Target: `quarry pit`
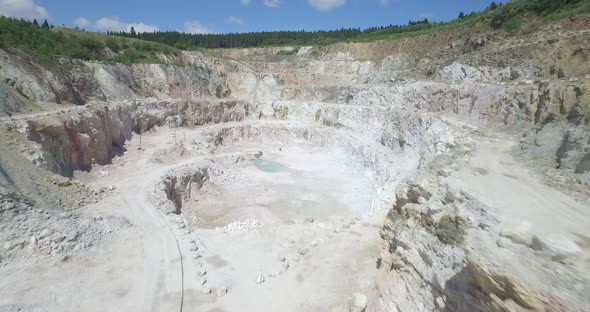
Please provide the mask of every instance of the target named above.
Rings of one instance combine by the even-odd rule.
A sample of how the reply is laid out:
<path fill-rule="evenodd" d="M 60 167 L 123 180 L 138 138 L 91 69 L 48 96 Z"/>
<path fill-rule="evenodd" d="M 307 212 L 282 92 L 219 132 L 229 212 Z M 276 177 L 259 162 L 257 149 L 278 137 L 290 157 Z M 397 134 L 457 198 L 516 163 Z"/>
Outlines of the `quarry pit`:
<path fill-rule="evenodd" d="M 86 61 L 70 80 L 56 79 L 41 65 L 23 61 L 23 51 L 0 49 L 0 73 L 14 81 L 13 88 L 1 88 L 7 114 L 0 122 L 1 204 L 0 311 L 467 311 L 582 311 L 590 309 L 590 279 L 589 144 L 590 70 L 578 51 L 589 48 L 590 18 L 580 17 L 558 22 L 531 35 L 507 38 L 500 30 L 482 36 L 466 31 L 448 31 L 444 40 L 431 36 L 363 43 L 343 43 L 320 47 L 290 47 L 182 52 L 185 64 L 114 64 Z M 83 105 L 69 105 L 70 91 L 85 101 Z M 572 57 L 548 59 L 546 54 Z M 549 69 L 558 66 L 566 76 Z"/>

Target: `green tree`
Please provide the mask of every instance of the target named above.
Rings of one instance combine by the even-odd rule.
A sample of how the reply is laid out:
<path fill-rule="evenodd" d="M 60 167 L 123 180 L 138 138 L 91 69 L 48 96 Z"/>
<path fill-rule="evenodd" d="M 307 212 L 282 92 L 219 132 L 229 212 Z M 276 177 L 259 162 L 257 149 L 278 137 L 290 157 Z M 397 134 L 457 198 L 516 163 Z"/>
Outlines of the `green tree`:
<path fill-rule="evenodd" d="M 494 1 L 493 0 L 489 7 L 490 10 L 494 10 L 498 8 L 498 6 L 496 2 Z"/>
<path fill-rule="evenodd" d="M 38 28 L 40 27 L 38 22 L 37 19 L 34 19 L 32 24 L 34 24 L 32 25 Z"/>
<path fill-rule="evenodd" d="M 459 19 L 463 19 L 465 16 L 464 12 L 461 11 L 458 16 Z"/>
<path fill-rule="evenodd" d="M 130 33 L 132 37 L 135 37 L 137 34 L 133 26 L 131 26 Z"/>
<path fill-rule="evenodd" d="M 49 29 L 50 27 L 46 19 L 45 19 L 41 27 L 41 28 L 45 29 Z"/>

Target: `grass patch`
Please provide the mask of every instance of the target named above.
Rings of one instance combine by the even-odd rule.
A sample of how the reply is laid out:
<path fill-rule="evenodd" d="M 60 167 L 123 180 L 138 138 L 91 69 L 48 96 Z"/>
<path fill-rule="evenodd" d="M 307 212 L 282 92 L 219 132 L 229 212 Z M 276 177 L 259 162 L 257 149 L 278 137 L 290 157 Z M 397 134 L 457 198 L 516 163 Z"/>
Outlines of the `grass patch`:
<path fill-rule="evenodd" d="M 516 19 L 511 19 L 511 20 L 503 24 L 505 25 L 501 26 L 506 30 L 512 31 L 520 29 L 522 26 L 522 22 Z"/>

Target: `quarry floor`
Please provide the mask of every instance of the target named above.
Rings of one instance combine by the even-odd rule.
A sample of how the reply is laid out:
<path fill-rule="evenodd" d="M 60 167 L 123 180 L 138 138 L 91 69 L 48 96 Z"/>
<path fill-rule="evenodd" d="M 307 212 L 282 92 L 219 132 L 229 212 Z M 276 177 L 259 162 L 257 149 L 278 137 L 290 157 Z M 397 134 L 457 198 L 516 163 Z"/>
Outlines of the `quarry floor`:
<path fill-rule="evenodd" d="M 190 142 L 199 129 L 160 129 L 142 136 L 140 149 L 137 135 L 126 146 L 127 152 L 109 165 L 96 167 L 89 173 L 79 173 L 77 177 L 94 186 L 111 187 L 115 190 L 98 203 L 86 207 L 80 212 L 93 216 L 119 215 L 129 219 L 133 226 L 66 262 L 48 263 L 49 259 L 40 259 L 37 263 L 0 269 L 1 304 L 23 302 L 44 307 L 44 311 L 263 311 L 347 311 L 355 292 L 369 293 L 373 286 L 381 242 L 379 234 L 387 209 L 374 209 L 376 195 L 371 174 L 348 163 L 343 152 L 319 147 L 248 142 L 218 147 L 213 151 L 170 153 L 180 141 Z M 519 164 L 509 154 L 514 142 L 512 138 L 496 135 L 480 140 L 473 153 L 467 156 L 458 170 L 445 179 L 495 208 L 505 222 L 529 221 L 535 233 L 565 233 L 580 242 L 580 238 L 588 239 L 590 218 L 583 205 L 541 183 L 535 173 Z M 181 217 L 165 215 L 152 204 L 149 197 L 155 182 L 171 169 L 205 159 L 214 162 L 220 158 L 237 160 L 221 174 L 211 177 L 211 184 L 203 188 L 203 195 L 185 206 Z M 501 261 L 514 260 L 513 269 L 523 275 L 537 274 L 520 259 L 510 258 L 483 244 L 474 247 Z M 226 230 L 231 223 L 257 220 L 249 230 Z M 577 265 L 587 275 L 589 244 L 580 244 L 586 254 Z M 253 156 L 257 151 L 263 151 L 262 164 Z M 557 220 L 551 211 L 562 211 Z M 383 198 L 387 205 L 391 205 L 392 198 Z"/>
<path fill-rule="evenodd" d="M 0 303 L 27 302 L 33 306 L 38 304 L 49 311 L 177 311 L 183 303 L 183 310 L 220 311 L 345 311 L 355 291 L 370 287 L 376 269 L 376 256 L 379 252 L 379 232 L 386 210 L 372 211 L 373 189 L 371 175 L 346 165 L 345 155 L 340 151 L 308 146 L 284 146 L 280 148 L 273 144 L 247 143 L 218 147 L 213 154 L 190 153 L 170 156 L 167 152 L 175 149 L 175 139 L 189 141 L 192 134 L 201 130 L 161 130 L 142 135 L 140 151 L 138 136 L 128 143 L 126 153 L 107 166 L 97 166 L 89 173 L 77 173 L 77 177 L 96 187 L 107 187 L 115 189 L 100 202 L 86 207 L 80 212 L 96 217 L 109 215 L 124 216 L 133 224 L 128 230 L 119 231 L 115 239 L 102 242 L 96 248 L 66 262 L 27 264 L 5 273 L 0 285 L 3 295 Z M 184 206 L 182 217 L 166 216 L 151 203 L 149 195 L 156 183 L 168 170 L 204 159 L 214 162 L 221 159 L 245 159 L 235 166 L 228 166 L 221 175 L 213 176 L 198 200 Z M 252 229 L 223 231 L 222 226 L 254 220 L 260 225 Z M 258 166 L 253 155 L 262 150 L 264 163 Z M 177 226 L 180 219 L 189 220 L 190 226 Z M 227 294 L 219 296 L 218 291 L 222 287 L 228 290 Z M 194 239 L 199 251 L 190 250 Z M 259 276 L 264 276 L 264 282 L 256 283 Z"/>

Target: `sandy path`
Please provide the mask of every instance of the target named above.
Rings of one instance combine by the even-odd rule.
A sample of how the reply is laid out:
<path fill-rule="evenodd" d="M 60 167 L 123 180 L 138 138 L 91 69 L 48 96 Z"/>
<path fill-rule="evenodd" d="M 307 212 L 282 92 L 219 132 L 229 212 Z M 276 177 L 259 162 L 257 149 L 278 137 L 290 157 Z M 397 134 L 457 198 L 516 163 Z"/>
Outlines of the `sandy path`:
<path fill-rule="evenodd" d="M 587 241 L 590 237 L 590 212 L 585 204 L 577 201 L 566 194 L 543 183 L 533 171 L 515 159 L 511 154 L 511 149 L 517 145 L 515 138 L 500 134 L 496 134 L 491 137 L 481 137 L 477 139 L 478 143 L 477 148 L 472 155 L 467 158 L 469 166 L 460 170 L 447 179 L 450 184 L 465 191 L 474 196 L 491 208 L 491 212 L 499 216 L 502 223 L 506 225 L 528 222 L 531 226 L 530 234 L 562 234 L 577 242 L 580 246 L 584 246 L 585 255 L 577 267 L 586 273 L 590 270 L 587 262 L 590 257 L 590 251 L 587 247 Z"/>
<path fill-rule="evenodd" d="M 148 192 L 154 180 L 166 171 L 167 167 L 151 168 L 147 164 L 147 154 L 137 151 L 132 141 L 128 146 L 130 150 L 124 160 L 125 166 L 114 165 L 103 168 L 109 170 L 112 166 L 111 175 L 103 182 L 116 186 L 116 190 L 102 201 L 85 209 L 86 213 L 94 216 L 105 215 L 121 215 L 126 217 L 132 222 L 132 227 L 117 233 L 117 237 L 102 243 L 94 249 L 75 258 L 71 262 L 47 264 L 48 259 L 43 259 L 37 264 L 27 266 L 6 275 L 0 283 L 4 296 L 0 303 L 16 303 L 39 304 L 49 311 L 172 311 L 179 310 L 182 277 L 179 264 L 180 259 L 175 240 L 167 225 L 148 199 Z M 8 287 L 16 282 L 20 287 Z"/>

